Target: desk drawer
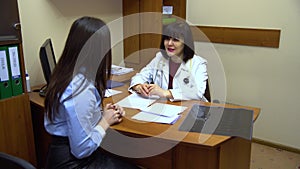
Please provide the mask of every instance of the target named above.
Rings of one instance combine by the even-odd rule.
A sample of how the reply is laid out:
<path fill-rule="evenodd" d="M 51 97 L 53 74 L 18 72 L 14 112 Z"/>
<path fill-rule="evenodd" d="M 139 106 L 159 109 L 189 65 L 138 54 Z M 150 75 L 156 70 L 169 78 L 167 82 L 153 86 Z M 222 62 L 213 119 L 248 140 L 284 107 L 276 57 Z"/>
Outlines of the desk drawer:
<path fill-rule="evenodd" d="M 170 150 L 166 152 L 158 155 L 146 158 L 133 158 L 127 159 L 130 161 L 136 164 L 146 168 L 153 169 L 172 169 L 172 150 Z"/>

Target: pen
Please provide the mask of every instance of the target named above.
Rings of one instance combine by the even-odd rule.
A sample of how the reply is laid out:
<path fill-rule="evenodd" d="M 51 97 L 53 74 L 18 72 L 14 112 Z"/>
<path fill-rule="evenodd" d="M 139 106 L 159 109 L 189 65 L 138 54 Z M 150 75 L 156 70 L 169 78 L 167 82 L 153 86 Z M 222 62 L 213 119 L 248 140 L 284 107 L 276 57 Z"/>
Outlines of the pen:
<path fill-rule="evenodd" d="M 147 84 L 154 84 L 153 80 L 153 76 L 151 74 L 150 77 L 148 79 Z"/>

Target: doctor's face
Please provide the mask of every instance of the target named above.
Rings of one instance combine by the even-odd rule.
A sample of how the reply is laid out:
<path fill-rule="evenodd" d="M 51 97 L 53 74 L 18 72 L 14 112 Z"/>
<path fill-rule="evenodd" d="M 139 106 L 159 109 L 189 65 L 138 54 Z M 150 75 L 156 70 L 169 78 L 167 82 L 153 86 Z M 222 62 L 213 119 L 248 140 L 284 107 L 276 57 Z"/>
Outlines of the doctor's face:
<path fill-rule="evenodd" d="M 183 39 L 178 39 L 170 37 L 168 37 L 164 40 L 164 44 L 166 52 L 169 57 L 177 56 L 181 58 L 182 58 L 183 55 L 184 43 Z"/>

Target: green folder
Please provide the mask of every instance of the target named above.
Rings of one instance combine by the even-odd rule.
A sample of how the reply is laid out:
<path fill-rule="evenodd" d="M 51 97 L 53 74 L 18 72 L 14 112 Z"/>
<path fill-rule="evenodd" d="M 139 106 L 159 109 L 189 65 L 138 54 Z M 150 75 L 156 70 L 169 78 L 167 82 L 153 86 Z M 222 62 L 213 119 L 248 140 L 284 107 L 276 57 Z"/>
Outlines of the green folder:
<path fill-rule="evenodd" d="M 10 68 L 8 62 L 8 60 L 7 47 L 3 46 L 0 46 L 0 99 L 3 99 L 8 98 L 12 96 L 12 89 L 10 76 L 9 72 Z"/>
<path fill-rule="evenodd" d="M 21 73 L 20 60 L 19 55 L 18 46 L 14 45 L 16 46 L 9 46 L 8 49 L 9 56 L 10 60 L 9 59 L 10 69 L 11 81 L 12 91 L 12 95 L 15 96 L 22 94 L 23 92 L 22 78 Z"/>

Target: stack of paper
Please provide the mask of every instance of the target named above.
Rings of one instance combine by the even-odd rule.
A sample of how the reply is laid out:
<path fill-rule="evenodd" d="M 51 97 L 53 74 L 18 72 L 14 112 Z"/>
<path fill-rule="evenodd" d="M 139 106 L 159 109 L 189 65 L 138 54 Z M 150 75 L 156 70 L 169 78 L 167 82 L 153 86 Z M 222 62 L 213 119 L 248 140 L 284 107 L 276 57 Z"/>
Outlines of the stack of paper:
<path fill-rule="evenodd" d="M 128 73 L 133 71 L 133 68 L 128 68 L 120 66 L 114 65 L 112 65 L 111 70 L 111 74 L 116 75 L 120 75 Z"/>
<path fill-rule="evenodd" d="M 173 124 L 179 119 L 180 115 L 187 107 L 181 106 L 172 105 L 159 103 L 156 103 L 152 105 L 151 106 L 144 109 L 139 113 L 132 117 L 134 119 L 143 121 L 154 122 L 160 123 Z"/>
<path fill-rule="evenodd" d="M 159 98 L 158 96 L 142 97 L 141 95 L 134 93 L 126 97 L 118 102 L 116 103 L 119 105 L 123 107 L 138 109 L 143 110 L 141 109 L 146 109 L 149 105 L 153 103 Z"/>

